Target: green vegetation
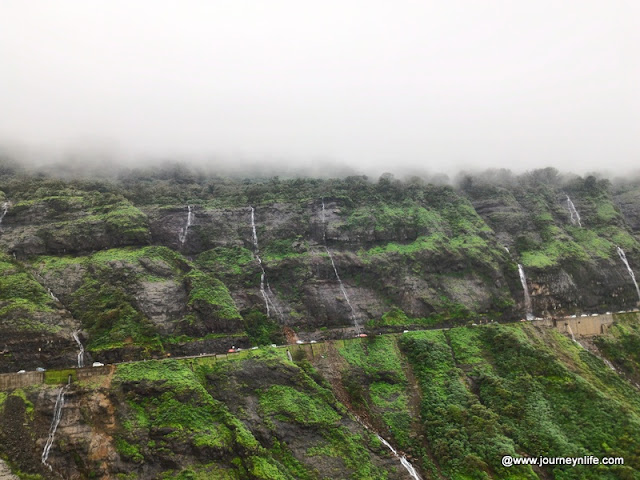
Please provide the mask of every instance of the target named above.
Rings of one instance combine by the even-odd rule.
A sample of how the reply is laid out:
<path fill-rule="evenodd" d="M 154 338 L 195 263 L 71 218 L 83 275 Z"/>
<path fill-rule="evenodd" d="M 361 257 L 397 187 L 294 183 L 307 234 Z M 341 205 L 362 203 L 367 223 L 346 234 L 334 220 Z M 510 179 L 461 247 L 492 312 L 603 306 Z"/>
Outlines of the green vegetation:
<path fill-rule="evenodd" d="M 84 328 L 89 332 L 91 340 L 88 346 L 93 351 L 121 347 L 126 343 L 140 345 L 158 344 L 159 340 L 151 323 L 135 307 L 135 302 L 125 289 L 90 277 L 85 280 L 80 288 L 74 292 L 70 310 L 77 312 L 77 318 L 81 321 Z"/>
<path fill-rule="evenodd" d="M 550 331 L 540 337 L 530 325 L 514 325 L 413 333 L 401 336 L 400 345 L 412 364 L 420 383 L 422 394 L 421 412 L 428 438 L 443 468 L 455 475 L 483 478 L 483 471 L 495 478 L 506 478 L 515 475 L 533 478 L 533 472 L 527 469 L 503 469 L 499 462 L 502 455 L 559 456 L 610 455 L 625 456 L 625 467 L 599 467 L 551 468 L 554 476 L 566 478 L 625 478 L 637 461 L 635 437 L 640 426 L 640 399 L 630 386 L 622 381 L 599 360 L 556 332 Z"/>
<path fill-rule="evenodd" d="M 190 287 L 190 293 L 188 305 L 198 306 L 198 304 L 205 304 L 209 307 L 208 310 L 215 312 L 215 315 L 226 320 L 241 320 L 241 317 L 233 300 L 231 297 L 227 288 L 222 282 L 211 275 L 198 271 L 194 269 L 184 276 Z"/>
<path fill-rule="evenodd" d="M 122 396 L 124 409 L 119 413 L 123 429 L 115 443 L 119 453 L 135 465 L 151 461 L 159 455 L 173 457 L 174 445 L 188 445 L 191 450 L 206 452 L 207 458 L 217 458 L 212 465 L 199 465 L 177 472 L 179 478 L 209 478 L 207 474 L 222 472 L 220 478 L 299 479 L 318 479 L 314 469 L 294 455 L 280 436 L 279 422 L 313 429 L 315 441 L 308 449 L 307 455 L 337 458 L 348 469 L 336 472 L 338 478 L 384 478 L 383 472 L 370 463 L 368 446 L 375 446 L 373 440 L 353 433 L 341 425 L 345 420 L 345 411 L 326 388 L 316 383 L 304 370 L 293 365 L 285 359 L 284 352 L 267 349 L 248 352 L 231 362 L 218 362 L 203 358 L 186 361 L 167 360 L 118 365 L 112 389 L 114 394 Z M 262 420 L 273 436 L 268 445 L 261 444 L 246 426 L 244 409 L 235 404 L 226 405 L 214 397 L 233 393 L 230 375 L 244 375 L 245 370 L 252 371 L 262 365 L 285 376 L 281 379 L 290 385 L 277 383 L 259 389 L 255 386 L 269 381 L 260 377 L 249 377 L 255 387 L 243 386 L 245 394 L 257 399 Z M 154 431 L 154 441 L 145 441 Z"/>
<path fill-rule="evenodd" d="M 349 366 L 342 371 L 342 380 L 352 402 L 357 408 L 366 412 L 367 417 L 374 419 L 380 426 L 380 433 L 397 447 L 422 461 L 422 468 L 426 471 L 435 472 L 435 466 L 424 447 L 415 439 L 412 416 L 415 412 L 411 412 L 409 406 L 409 384 L 405 371 L 406 367 L 396 343 L 396 336 L 386 335 L 373 337 L 369 339 L 344 341 L 338 350 Z"/>
<path fill-rule="evenodd" d="M 261 395 L 260 399 L 262 410 L 266 415 L 277 414 L 277 418 L 283 421 L 288 421 L 308 426 L 321 427 L 330 430 L 335 427 L 341 417 L 323 398 L 316 398 L 290 387 L 277 385 L 269 388 Z"/>
<path fill-rule="evenodd" d="M 116 373 L 116 385 L 133 385 L 143 382 L 147 385 L 153 384 L 158 391 L 154 397 L 148 397 L 139 389 L 130 390 L 125 400 L 129 408 L 124 418 L 123 447 L 137 458 L 157 454 L 163 450 L 170 439 L 191 444 L 195 448 L 205 448 L 223 452 L 233 450 L 235 443 L 251 451 L 259 445 L 246 428 L 233 418 L 224 405 L 212 398 L 200 382 L 199 378 L 183 363 L 171 360 L 166 361 L 124 365 L 119 366 Z M 143 433 L 158 429 L 167 433 L 163 441 L 144 445 L 136 444 L 136 441 Z"/>
<path fill-rule="evenodd" d="M 81 280 L 80 286 L 71 294 L 69 308 L 82 323 L 90 338 L 87 348 L 94 351 L 118 348 L 128 345 L 141 347 L 145 351 L 163 351 L 162 343 L 175 343 L 172 338 L 161 335 L 142 310 L 138 301 L 132 293 L 139 290 L 145 282 L 172 282 L 176 285 L 184 284 L 188 292 L 187 306 L 193 309 L 192 313 L 174 320 L 177 324 L 181 319 L 184 326 L 185 338 L 204 337 L 211 333 L 211 326 L 200 326 L 201 322 L 214 322 L 215 327 L 223 331 L 233 332 L 242 328 L 242 319 L 225 285 L 214 276 L 194 268 L 178 253 L 168 248 L 152 246 L 139 248 L 129 247 L 104 250 L 85 257 L 53 256 L 42 256 L 34 258 L 31 264 L 43 274 L 64 276 L 70 273 Z M 50 298 L 45 291 L 44 300 L 50 302 Z"/>
<path fill-rule="evenodd" d="M 262 248 L 263 256 L 263 260 L 267 262 L 274 262 L 286 259 L 301 257 L 307 255 L 307 249 L 308 247 L 301 237 L 294 239 L 283 239 L 275 240 L 269 243 Z"/>
<path fill-rule="evenodd" d="M 272 319 L 261 312 L 253 310 L 244 317 L 245 326 L 245 330 L 253 346 L 254 345 L 260 345 L 281 344 L 285 342 L 279 325 Z"/>
<path fill-rule="evenodd" d="M 44 372 L 44 380 L 45 384 L 50 385 L 66 384 L 71 377 L 71 381 L 77 381 L 77 369 L 64 369 L 62 370 L 51 370 Z"/>
<path fill-rule="evenodd" d="M 248 249 L 241 247 L 218 247 L 201 253 L 197 258 L 196 262 L 199 267 L 205 270 L 218 274 L 235 275 L 239 276 L 243 274 L 245 265 L 254 261 L 252 253 Z"/>
<path fill-rule="evenodd" d="M 377 256 L 391 253 L 395 253 L 403 255 L 410 255 L 414 253 L 427 250 L 428 251 L 437 251 L 445 245 L 448 239 L 442 234 L 436 233 L 427 237 L 420 237 L 410 244 L 399 244 L 392 242 L 388 243 L 384 246 L 374 247 L 366 251 L 358 252 L 363 258 L 367 258 L 371 256 Z"/>
<path fill-rule="evenodd" d="M 640 380 L 640 330 L 639 315 L 635 313 L 615 315 L 615 322 L 608 330 L 605 336 L 596 337 L 595 342 L 597 346 L 608 359 L 618 368 L 635 380 Z"/>
<path fill-rule="evenodd" d="M 47 292 L 22 265 L 4 254 L 0 253 L 0 316 L 3 320 L 2 328 L 11 328 L 19 331 L 54 332 L 60 328 L 55 325 L 49 325 L 36 318 L 42 318 L 39 314 L 53 312 L 55 304 Z"/>

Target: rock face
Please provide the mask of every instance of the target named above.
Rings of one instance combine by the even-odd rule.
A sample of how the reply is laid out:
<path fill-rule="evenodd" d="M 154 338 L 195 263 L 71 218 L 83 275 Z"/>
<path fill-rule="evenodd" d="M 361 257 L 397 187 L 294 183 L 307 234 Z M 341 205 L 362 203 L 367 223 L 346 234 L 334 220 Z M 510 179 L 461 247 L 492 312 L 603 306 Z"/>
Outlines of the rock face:
<path fill-rule="evenodd" d="M 506 176 L 498 186 L 495 178 L 470 178 L 462 184 L 463 190 L 479 213 L 496 233 L 496 237 L 510 250 L 512 257 L 524 265 L 530 285 L 534 312 L 548 315 L 563 312 L 624 309 L 636 307 L 639 299 L 625 266 L 616 254 L 617 245 L 633 252 L 633 264 L 638 265 L 638 242 L 633 234 L 635 217 L 640 211 L 640 204 L 633 205 L 632 201 L 620 202 L 621 196 L 614 197 L 607 181 L 597 181 L 592 177 L 562 183 L 554 170 L 547 169 L 520 177 Z M 579 213 L 582 222 L 572 221 L 568 197 Z M 617 208 L 616 202 L 626 206 L 622 211 Z"/>
<path fill-rule="evenodd" d="M 2 196 L 10 205 L 0 227 L 4 283 L 0 292 L 1 332 L 0 371 L 73 363 L 75 345 L 71 333 L 81 330 L 88 356 L 100 361 L 163 356 L 173 352 L 194 352 L 195 345 L 229 349 L 233 344 L 279 343 L 285 326 L 303 335 L 334 328 L 388 329 L 523 318 L 525 306 L 517 265 L 523 265 L 536 317 L 636 308 L 639 296 L 615 248 L 623 248 L 632 267 L 640 268 L 640 249 L 635 230 L 640 213 L 633 184 L 618 188 L 592 177 L 564 179 L 548 168 L 517 177 L 505 172 L 463 178 L 458 187 L 426 185 L 416 181 L 402 183 L 386 177 L 374 184 L 356 176 L 340 180 L 240 181 L 151 177 L 114 184 L 55 181 L 41 178 L 13 179 Z M 581 225 L 572 220 L 568 196 L 581 218 Z"/>
<path fill-rule="evenodd" d="M 4 221 L 5 226 L 2 236 L 2 243 L 9 252 L 21 255 L 57 254 L 93 251 L 117 246 L 146 244 L 149 240 L 148 225 L 146 216 L 122 197 L 111 194 L 101 194 L 97 192 L 75 192 L 69 195 L 62 186 L 60 190 L 53 189 L 50 196 L 46 196 L 32 200 L 13 201 Z"/>

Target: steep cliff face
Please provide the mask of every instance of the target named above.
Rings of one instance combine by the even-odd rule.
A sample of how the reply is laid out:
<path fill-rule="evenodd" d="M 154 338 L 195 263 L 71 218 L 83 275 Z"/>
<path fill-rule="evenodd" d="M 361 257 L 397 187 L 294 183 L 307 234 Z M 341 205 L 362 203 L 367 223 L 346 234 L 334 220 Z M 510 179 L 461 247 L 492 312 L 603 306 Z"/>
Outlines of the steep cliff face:
<path fill-rule="evenodd" d="M 312 180 L 237 182 L 217 179 L 168 181 L 150 178 L 118 184 L 56 181 L 44 178 L 12 179 L 2 196 L 9 206 L 0 226 L 0 246 L 7 254 L 5 265 L 13 286 L 2 290 L 5 345 L 0 360 L 2 371 L 72 363 L 74 349 L 73 332 L 79 330 L 89 359 L 111 361 L 243 346 L 281 341 L 284 326 L 310 338 L 332 337 L 331 329 L 367 328 L 380 329 L 441 325 L 497 319 L 512 320 L 524 317 L 525 302 L 516 264 L 524 265 L 535 316 L 627 309 L 637 306 L 638 293 L 615 247 L 622 247 L 631 266 L 640 265 L 640 245 L 633 233 L 633 187 L 613 190 L 607 182 L 591 178 L 560 181 L 555 171 L 545 170 L 517 177 L 510 175 L 468 177 L 459 189 L 416 182 L 401 183 L 385 176 L 376 184 L 359 177 L 328 181 Z M 24 335 L 27 324 L 35 335 Z"/>
<path fill-rule="evenodd" d="M 20 369 L 48 366 L 67 366 L 74 363 L 74 341 L 71 334 L 79 327 L 79 322 L 66 310 L 59 300 L 36 279 L 25 265 L 4 254 L 0 255 L 0 371 L 16 371 Z"/>
<path fill-rule="evenodd" d="M 462 188 L 478 212 L 495 232 L 497 237 L 510 251 L 514 259 L 523 265 L 530 283 L 534 311 L 538 314 L 552 314 L 562 312 L 602 310 L 617 310 L 638 306 L 638 295 L 627 269 L 617 252 L 617 247 L 621 247 L 632 265 L 640 265 L 640 246 L 626 220 L 632 222 L 638 206 L 634 208 L 630 203 L 625 207 L 626 219 L 616 205 L 608 182 L 590 177 L 586 179 L 576 178 L 570 181 L 561 181 L 554 169 L 547 169 L 519 177 L 503 172 L 500 179 L 488 177 L 470 178 L 462 182 Z"/>
<path fill-rule="evenodd" d="M 28 255 L 74 253 L 98 250 L 117 246 L 146 244 L 149 240 L 148 221 L 145 215 L 124 198 L 119 195 L 66 188 L 65 184 L 59 184 L 55 187 L 42 188 L 25 198 L 10 198 L 8 211 L 3 221 L 2 243 L 6 250 L 23 256 Z"/>

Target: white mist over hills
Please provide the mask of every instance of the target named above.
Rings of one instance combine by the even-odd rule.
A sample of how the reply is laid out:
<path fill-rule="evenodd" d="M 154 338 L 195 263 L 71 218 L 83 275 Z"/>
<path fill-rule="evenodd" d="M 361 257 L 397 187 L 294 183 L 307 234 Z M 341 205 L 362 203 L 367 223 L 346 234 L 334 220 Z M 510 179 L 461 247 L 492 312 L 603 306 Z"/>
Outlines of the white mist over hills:
<path fill-rule="evenodd" d="M 508 167 L 517 171 L 547 166 L 584 173 L 591 170 L 632 168 L 639 158 L 640 98 L 639 33 L 640 3 L 619 1 L 520 2 L 455 0 L 451 2 L 324 2 L 314 5 L 286 0 L 271 2 L 126 2 L 90 3 L 71 0 L 53 3 L 4 2 L 0 7 L 0 64 L 4 65 L 0 91 L 0 144 L 46 163 L 57 157 L 117 161 L 128 166 L 170 159 L 248 169 L 257 164 L 267 169 L 325 174 L 328 168 L 376 175 L 385 171 L 453 173 L 461 169 Z"/>

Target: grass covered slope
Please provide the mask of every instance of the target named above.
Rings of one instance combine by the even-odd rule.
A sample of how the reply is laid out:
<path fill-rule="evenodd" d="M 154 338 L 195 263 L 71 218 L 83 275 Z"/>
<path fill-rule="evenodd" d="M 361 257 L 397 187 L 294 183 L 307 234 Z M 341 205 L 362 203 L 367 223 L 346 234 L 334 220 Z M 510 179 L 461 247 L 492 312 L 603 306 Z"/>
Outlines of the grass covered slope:
<path fill-rule="evenodd" d="M 122 407 L 118 413 L 121 429 L 115 440 L 116 447 L 131 477 L 148 476 L 150 470 L 160 477 L 196 478 L 263 479 L 267 480 L 339 478 L 360 479 L 395 478 L 399 463 L 391 459 L 377 439 L 348 417 L 347 412 L 306 362 L 296 365 L 286 360 L 285 351 L 269 349 L 265 351 L 248 352 L 217 363 L 210 359 L 199 359 L 192 361 L 166 361 L 118 366 L 112 389 Z"/>
<path fill-rule="evenodd" d="M 294 361 L 290 361 L 285 348 L 250 350 L 220 358 L 151 361 L 117 365 L 114 375 L 73 382 L 69 388 L 63 418 L 50 459 L 55 470 L 91 476 L 110 475 L 120 478 L 325 479 L 407 479 L 406 471 L 373 434 L 377 432 L 406 455 L 424 478 L 481 479 L 640 479 L 640 392 L 626 377 L 614 371 L 596 356 L 552 328 L 515 324 L 455 328 L 336 341 L 332 343 L 291 347 Z M 31 474 L 46 473 L 38 460 L 42 445 L 37 439 L 47 434 L 58 386 L 37 386 L 0 394 L 0 454 L 8 455 L 13 466 Z M 625 465 L 518 467 L 502 467 L 502 455 L 540 457 L 624 457 Z M 636 329 L 630 318 L 619 320 L 602 339 L 623 346 Z M 630 356 L 629 367 L 638 370 L 637 358 Z M 364 429 L 354 415 L 374 429 Z"/>
<path fill-rule="evenodd" d="M 413 462 L 430 478 L 534 478 L 591 479 L 640 478 L 640 394 L 634 384 L 639 366 L 636 350 L 638 328 L 636 315 L 621 315 L 607 334 L 595 339 L 601 353 L 609 357 L 620 372 L 615 372 L 601 359 L 554 329 L 526 324 L 480 326 L 418 332 L 336 342 L 336 352 L 332 360 L 314 358 L 337 391 L 346 396 L 344 401 L 385 435 L 398 448 L 412 456 Z M 579 457 L 593 455 L 597 457 L 624 457 L 624 466 L 547 466 L 541 469 L 528 467 L 502 467 L 502 455 L 538 457 Z M 338 382 L 332 370 L 339 371 Z"/>
<path fill-rule="evenodd" d="M 614 366 L 620 370 L 632 380 L 636 384 L 640 383 L 640 328 L 639 315 L 636 313 L 628 313 L 624 314 L 617 314 L 615 323 L 609 328 L 606 335 L 601 336 L 594 338 L 594 343 L 604 356 L 612 362 Z"/>

